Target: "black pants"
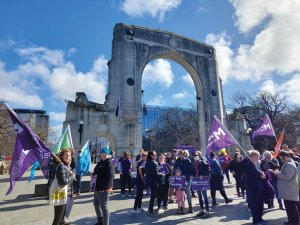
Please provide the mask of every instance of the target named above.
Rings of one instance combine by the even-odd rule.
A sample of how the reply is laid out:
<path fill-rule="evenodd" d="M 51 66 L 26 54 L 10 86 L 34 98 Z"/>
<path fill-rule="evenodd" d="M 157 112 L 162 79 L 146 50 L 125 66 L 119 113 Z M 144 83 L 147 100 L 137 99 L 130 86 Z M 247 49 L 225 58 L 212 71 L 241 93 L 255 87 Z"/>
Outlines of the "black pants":
<path fill-rule="evenodd" d="M 52 225 L 59 225 L 59 223 L 63 220 L 66 206 L 64 203 L 64 205 L 54 206 L 54 219 Z"/>
<path fill-rule="evenodd" d="M 293 224 L 298 224 L 299 222 L 299 214 L 297 205 L 300 203 L 298 201 L 294 201 L 284 200 L 284 203 L 288 219 L 289 222 Z"/>
<path fill-rule="evenodd" d="M 151 193 L 149 206 L 148 210 L 151 214 L 153 211 L 155 198 L 157 198 L 158 187 L 156 186 L 151 186 Z"/>
<path fill-rule="evenodd" d="M 263 203 L 264 205 L 263 198 L 263 191 L 258 191 L 256 192 L 252 191 L 248 191 L 246 192 L 247 196 L 247 200 L 249 208 L 253 217 L 253 223 L 257 223 L 262 221 L 263 211 Z"/>
<path fill-rule="evenodd" d="M 244 196 L 245 190 L 243 186 L 240 181 L 236 179 L 236 190 L 238 195 L 240 196 L 242 193 L 242 196 Z M 241 188 L 241 192 L 240 194 L 240 190 Z"/>
<path fill-rule="evenodd" d="M 80 175 L 76 175 L 76 189 L 77 193 L 80 193 L 81 187 L 81 180 L 82 176 Z"/>
<path fill-rule="evenodd" d="M 157 196 L 157 202 L 158 208 L 161 208 L 163 202 L 163 206 L 166 207 L 167 207 L 168 195 L 169 185 L 161 185 L 160 187 L 159 185 Z"/>
<path fill-rule="evenodd" d="M 223 172 L 225 173 L 228 183 L 230 183 L 229 169 L 228 167 L 226 168 L 225 168 Z"/>
<path fill-rule="evenodd" d="M 143 192 L 143 183 L 136 182 L 136 194 L 135 198 L 134 207 L 135 210 L 139 208 L 140 209 L 142 204 Z"/>
<path fill-rule="evenodd" d="M 216 190 L 211 190 L 211 196 L 213 204 L 216 203 Z M 225 190 L 220 190 L 220 193 L 227 203 L 228 198 L 226 194 Z"/>
<path fill-rule="evenodd" d="M 126 183 L 128 186 L 128 193 L 130 196 L 131 192 L 131 185 L 132 187 L 131 183 L 132 185 L 131 179 L 131 175 L 127 174 L 126 176 L 126 174 L 122 174 L 121 177 L 121 192 L 124 196 L 125 194 Z"/>

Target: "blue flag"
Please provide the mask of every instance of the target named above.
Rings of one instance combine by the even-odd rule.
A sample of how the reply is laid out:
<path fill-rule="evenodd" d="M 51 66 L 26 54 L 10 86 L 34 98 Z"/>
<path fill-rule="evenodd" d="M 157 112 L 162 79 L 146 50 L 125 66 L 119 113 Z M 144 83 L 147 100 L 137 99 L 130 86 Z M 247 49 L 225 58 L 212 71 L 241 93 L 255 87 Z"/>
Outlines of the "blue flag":
<path fill-rule="evenodd" d="M 34 179 L 36 170 L 40 165 L 39 161 L 38 161 L 34 163 L 32 167 L 31 172 L 29 179 L 28 183 L 29 181 L 29 183 Z"/>
<path fill-rule="evenodd" d="M 22 176 L 27 169 L 33 164 L 37 161 L 39 161 L 43 173 L 46 178 L 48 178 L 48 165 L 50 161 L 51 151 L 43 142 L 18 116 L 7 104 L 6 106 L 16 133 L 16 141 L 15 145 L 11 164 L 10 169 L 10 186 L 6 194 L 7 196 L 11 192 L 15 184 Z"/>
<path fill-rule="evenodd" d="M 78 156 L 76 171 L 76 175 L 82 175 L 80 176 L 88 175 L 90 171 L 91 163 L 91 158 L 89 145 L 89 141 L 87 141 L 85 145 L 82 147 L 81 151 L 82 151 L 79 157 Z"/>

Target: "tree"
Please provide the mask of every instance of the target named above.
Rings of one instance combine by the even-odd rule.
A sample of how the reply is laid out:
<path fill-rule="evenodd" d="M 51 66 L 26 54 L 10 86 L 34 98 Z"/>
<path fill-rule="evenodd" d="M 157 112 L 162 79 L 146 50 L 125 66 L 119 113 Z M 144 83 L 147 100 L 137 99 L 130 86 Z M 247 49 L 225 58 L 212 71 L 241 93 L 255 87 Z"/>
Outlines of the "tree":
<path fill-rule="evenodd" d="M 177 106 L 170 109 L 161 114 L 159 120 L 155 126 L 151 129 L 146 132 L 143 138 L 143 148 L 155 150 L 161 152 L 169 151 L 177 146 L 182 145 L 190 145 L 194 146 L 199 149 L 199 145 L 198 114 L 195 106 L 191 109 L 182 109 Z"/>
<path fill-rule="evenodd" d="M 297 141 L 296 141 L 299 134 L 296 125 L 300 118 L 298 113 L 300 112 L 299 107 L 294 107 L 292 110 L 288 108 L 288 104 L 285 98 L 279 94 L 275 94 L 264 91 L 252 95 L 246 92 L 236 92 L 232 98 L 231 107 L 236 109 L 242 114 L 244 118 L 247 122 L 252 131 L 260 124 L 263 118 L 266 114 L 269 116 L 274 128 L 276 136 L 279 136 L 283 129 L 285 129 L 285 135 L 284 142 L 291 146 L 295 146 Z M 261 150 L 268 149 L 273 150 L 276 143 L 275 138 L 264 136 L 257 138 L 255 143 L 252 142 L 252 144 L 256 149 Z"/>

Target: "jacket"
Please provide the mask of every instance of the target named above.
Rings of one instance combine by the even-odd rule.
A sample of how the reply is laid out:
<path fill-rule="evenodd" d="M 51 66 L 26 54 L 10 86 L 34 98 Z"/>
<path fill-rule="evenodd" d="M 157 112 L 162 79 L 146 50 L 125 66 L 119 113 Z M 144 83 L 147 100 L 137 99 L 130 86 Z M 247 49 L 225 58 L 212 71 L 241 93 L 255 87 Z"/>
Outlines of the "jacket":
<path fill-rule="evenodd" d="M 55 174 L 56 174 L 57 180 L 59 185 L 63 186 L 68 185 L 67 192 L 68 192 L 68 196 L 72 196 L 73 188 L 73 178 L 70 173 L 67 166 L 62 163 L 59 163 L 57 166 Z"/>
<path fill-rule="evenodd" d="M 94 169 L 94 176 L 97 175 L 95 190 L 96 191 L 104 191 L 113 188 L 113 179 L 115 174 L 114 171 L 114 166 L 112 161 L 109 157 L 108 159 L 99 161 Z"/>
<path fill-rule="evenodd" d="M 177 168 L 180 168 L 181 171 L 183 176 L 185 176 L 187 181 L 191 180 L 190 179 L 190 176 L 193 176 L 195 174 L 194 167 L 190 159 L 186 158 L 182 159 L 177 159 L 174 167 L 174 174 L 175 176 L 175 172 Z"/>
<path fill-rule="evenodd" d="M 245 187 L 247 191 L 256 192 L 263 192 L 264 188 L 264 181 L 261 177 L 261 172 L 258 167 L 258 166 L 253 163 L 250 159 L 245 159 Z"/>
<path fill-rule="evenodd" d="M 208 163 L 207 163 L 202 159 L 200 159 L 199 162 L 198 168 L 198 172 L 199 176 L 210 176 L 210 167 Z"/>
<path fill-rule="evenodd" d="M 278 197 L 281 199 L 292 201 L 299 201 L 298 177 L 297 168 L 293 159 L 289 159 L 288 161 L 284 163 L 280 172 L 278 173 L 277 178 Z"/>
<path fill-rule="evenodd" d="M 149 159 L 146 162 L 145 167 L 145 171 L 146 175 L 145 180 L 146 178 L 146 186 L 149 187 L 158 187 L 159 172 L 159 168 L 157 162 L 153 160 Z"/>

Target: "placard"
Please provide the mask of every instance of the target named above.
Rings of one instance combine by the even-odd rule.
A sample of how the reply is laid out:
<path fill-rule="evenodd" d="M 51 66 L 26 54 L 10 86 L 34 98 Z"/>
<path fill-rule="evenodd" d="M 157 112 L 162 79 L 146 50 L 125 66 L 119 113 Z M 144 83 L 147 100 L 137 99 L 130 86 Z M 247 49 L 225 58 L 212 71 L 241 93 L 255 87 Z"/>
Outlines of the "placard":
<path fill-rule="evenodd" d="M 172 176 L 174 177 L 170 177 L 170 186 L 174 187 L 172 188 L 181 189 L 185 189 L 186 183 L 186 177 L 184 176 Z"/>
<path fill-rule="evenodd" d="M 210 183 L 209 178 L 208 176 L 204 176 L 203 179 L 200 179 L 200 177 L 194 177 L 192 181 L 192 189 L 196 191 L 205 190 L 210 190 Z"/>
<path fill-rule="evenodd" d="M 89 187 L 90 191 L 90 192 L 94 192 L 95 191 L 96 183 L 97 176 L 93 176 L 91 179 Z"/>

